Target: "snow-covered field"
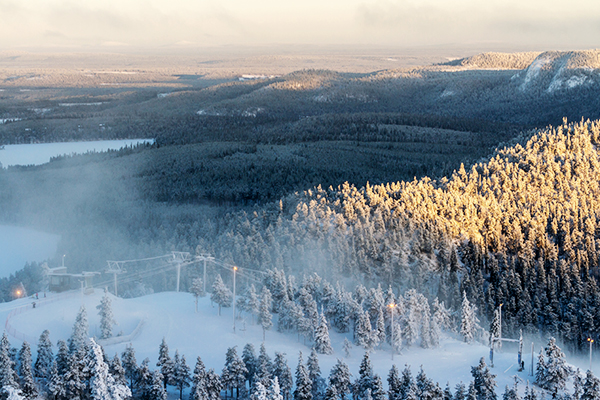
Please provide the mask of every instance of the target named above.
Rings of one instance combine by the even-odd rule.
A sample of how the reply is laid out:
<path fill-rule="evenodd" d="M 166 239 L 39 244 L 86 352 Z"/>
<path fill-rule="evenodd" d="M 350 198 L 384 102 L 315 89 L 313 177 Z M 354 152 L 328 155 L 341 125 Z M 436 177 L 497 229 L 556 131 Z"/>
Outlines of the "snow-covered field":
<path fill-rule="evenodd" d="M 110 150 L 119 149 L 126 146 L 136 145 L 140 143 L 153 142 L 153 139 L 136 139 L 132 140 L 113 140 L 101 141 L 67 142 L 36 144 L 6 145 L 0 152 L 0 162 L 3 167 L 18 165 L 39 165 L 49 162 L 51 157 L 67 154 L 79 154 L 89 152 L 100 152 Z"/>
<path fill-rule="evenodd" d="M 232 309 L 226 308 L 219 317 L 217 307 L 211 307 L 209 298 L 200 298 L 198 314 L 194 313 L 194 299 L 190 293 L 166 292 L 132 299 L 112 298 L 113 310 L 118 324 L 113 331 L 127 336 L 144 320 L 140 333 L 131 340 L 136 353 L 138 363 L 148 357 L 153 368 L 156 363 L 160 341 L 165 337 L 172 355 L 177 350 L 186 357 L 187 363 L 192 369 L 197 356 L 201 356 L 206 366 L 220 373 L 224 365 L 227 347 L 238 346 L 238 355 L 246 343 L 253 343 L 258 353 L 262 339 L 262 329 L 248 321 L 237 321 L 237 332 L 233 332 Z M 7 324 L 13 333 L 10 339 L 15 347 L 22 342 L 14 336 L 26 335 L 37 339 L 44 329 L 49 329 L 52 342 L 69 337 L 78 310 L 83 300 L 87 310 L 91 335 L 99 334 L 99 318 L 96 308 L 102 296 L 102 290 L 96 289 L 94 294 L 82 296 L 78 291 L 60 295 L 50 294 L 45 299 L 41 293 L 35 309 L 31 308 L 32 299 L 22 299 L 8 303 L 0 304 L 0 318 L 5 320 L 15 308 L 29 305 L 28 309 L 14 311 Z M 382 377 L 387 389 L 386 379 L 392 364 L 396 364 L 401 371 L 406 363 L 411 366 L 414 378 L 422 365 L 427 375 L 444 387 L 448 381 L 452 388 L 461 381 L 467 384 L 472 380 L 471 367 L 477 365 L 481 357 L 485 357 L 488 364 L 489 348 L 479 344 L 470 345 L 446 336 L 438 349 L 423 349 L 416 347 L 405 350 L 392 361 L 390 352 L 385 349 L 372 351 L 371 355 L 374 371 Z M 502 395 L 505 385 L 513 385 L 516 374 L 521 381 L 521 392 L 526 381 L 533 378 L 527 375 L 530 365 L 530 354 L 525 355 L 525 372 L 517 372 L 516 351 L 507 349 L 495 354 L 495 366 L 491 371 L 497 375 L 497 394 Z M 298 341 L 296 334 L 282 334 L 272 330 L 267 332 L 265 346 L 272 359 L 276 351 L 285 353 L 290 367 L 295 370 L 299 351 L 303 352 L 305 362 L 311 348 Z M 344 358 L 355 380 L 358 375 L 358 370 L 364 351 L 355 347 L 351 349 L 351 358 L 345 359 L 342 347 L 344 335 L 331 332 L 331 340 L 336 354 L 330 355 L 321 355 L 319 359 L 322 372 L 325 378 L 338 358 Z M 105 346 L 106 354 L 111 357 L 116 353 L 122 354 L 128 342 Z M 175 390 L 171 388 L 170 398 L 176 398 Z M 581 359 L 581 368 L 587 368 L 587 364 Z"/>
<path fill-rule="evenodd" d="M 7 277 L 11 274 L 23 268 L 26 262 L 30 262 L 34 261 L 39 262 L 54 256 L 56 252 L 58 242 L 61 236 L 42 232 L 27 228 L 3 225 L 0 225 L 0 278 Z"/>

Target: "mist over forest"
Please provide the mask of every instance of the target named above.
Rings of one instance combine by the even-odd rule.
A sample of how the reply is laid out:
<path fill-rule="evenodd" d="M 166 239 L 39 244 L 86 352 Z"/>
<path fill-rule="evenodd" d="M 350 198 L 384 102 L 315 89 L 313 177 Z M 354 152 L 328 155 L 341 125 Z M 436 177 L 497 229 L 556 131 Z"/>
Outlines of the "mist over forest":
<path fill-rule="evenodd" d="M 69 271 L 104 271 L 107 261 L 157 257 L 175 251 L 212 255 L 223 262 L 261 271 L 278 270 L 301 279 L 314 273 L 341 285 L 392 286 L 399 294 L 414 288 L 432 301 L 435 297 L 457 311 L 464 292 L 477 307 L 484 324 L 492 321 L 496 307 L 503 303 L 508 334 L 522 330 L 556 335 L 574 351 L 584 350 L 587 337 L 596 337 L 600 325 L 599 266 L 598 145 L 600 112 L 598 51 L 572 52 L 488 53 L 433 65 L 366 72 L 306 69 L 278 74 L 242 73 L 230 76 L 159 70 L 122 70 L 117 73 L 21 70 L 0 75 L 0 145 L 105 139 L 152 138 L 156 142 L 104 153 L 58 156 L 42 166 L 17 166 L 0 169 L 0 223 L 22 225 L 62 235 L 56 258 L 47 261 L 54 268 L 67 253 Z M 137 280 L 152 265 L 142 264 L 128 268 L 131 278 L 122 290 L 130 296 L 174 289 L 172 270 Z M 13 283 L 22 281 L 30 293 L 42 289 L 41 267 L 36 264 L 0 282 L 0 296 L 8 302 Z M 188 290 L 201 265 L 182 270 L 182 290 Z M 211 283 L 217 271 L 209 271 Z"/>

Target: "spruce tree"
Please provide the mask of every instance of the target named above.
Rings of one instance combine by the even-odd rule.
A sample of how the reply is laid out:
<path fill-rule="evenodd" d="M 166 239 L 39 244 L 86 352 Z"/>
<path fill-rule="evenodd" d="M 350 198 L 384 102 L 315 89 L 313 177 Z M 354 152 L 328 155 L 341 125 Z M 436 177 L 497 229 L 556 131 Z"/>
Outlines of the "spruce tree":
<path fill-rule="evenodd" d="M 135 350 L 130 342 L 126 347 L 124 351 L 121 356 L 122 361 L 122 365 L 125 371 L 125 375 L 127 379 L 129 379 L 130 384 L 130 388 L 133 393 L 134 389 L 134 386 L 137 379 L 137 375 L 138 369 L 137 361 L 135 355 Z"/>
<path fill-rule="evenodd" d="M 52 400 L 58 400 L 66 398 L 66 389 L 64 380 L 62 375 L 58 371 L 57 364 L 58 363 L 54 362 L 50 369 L 48 380 L 47 390 L 48 394 Z"/>
<path fill-rule="evenodd" d="M 310 379 L 309 374 L 303 362 L 302 353 L 300 351 L 299 356 L 298 363 L 295 374 L 296 374 L 296 388 L 294 392 L 294 400 L 313 400 L 312 389 L 312 383 Z"/>
<path fill-rule="evenodd" d="M 387 380 L 388 384 L 388 400 L 400 400 L 400 381 L 399 372 L 395 364 L 393 364 L 389 372 Z"/>
<path fill-rule="evenodd" d="M 478 366 L 471 368 L 471 372 L 474 379 L 474 385 L 477 395 L 478 399 L 483 400 L 496 400 L 497 398 L 495 391 L 496 384 L 495 379 L 495 375 L 491 374 L 485 362 L 484 358 L 481 358 Z"/>
<path fill-rule="evenodd" d="M 365 311 L 359 315 L 358 319 L 355 325 L 355 344 L 362 347 L 366 350 L 372 349 L 372 337 L 371 324 L 368 312 Z"/>
<path fill-rule="evenodd" d="M 109 368 L 105 361 L 101 348 L 93 339 L 90 339 L 88 356 L 86 358 L 87 364 L 84 368 L 88 371 L 91 396 L 92 400 L 124 400 L 131 398 L 131 391 L 127 386 L 116 382 L 111 374 L 109 374 Z"/>
<path fill-rule="evenodd" d="M 204 296 L 203 282 L 201 278 L 194 278 L 192 281 L 192 285 L 191 285 L 189 290 L 192 295 L 194 296 L 195 300 L 195 311 L 197 314 L 198 310 L 198 301 L 199 297 Z"/>
<path fill-rule="evenodd" d="M 223 388 L 223 387 L 218 374 L 216 374 L 214 370 L 210 369 L 207 373 L 206 378 L 206 389 L 208 393 L 208 400 L 220 400 L 221 397 L 220 394 Z"/>
<path fill-rule="evenodd" d="M 136 384 L 137 392 L 139 396 L 142 400 L 151 400 L 150 395 L 151 388 L 153 384 L 153 380 L 152 373 L 150 370 L 149 365 L 150 362 L 148 358 L 145 358 L 140 365 L 137 372 L 136 377 Z"/>
<path fill-rule="evenodd" d="M 127 385 L 127 380 L 125 376 L 125 372 L 118 354 L 115 354 L 109 366 L 109 371 L 114 378 L 116 383 Z"/>
<path fill-rule="evenodd" d="M 596 400 L 600 399 L 600 380 L 596 377 L 593 374 L 589 369 L 586 374 L 586 378 L 583 387 L 583 392 L 580 400 Z"/>
<path fill-rule="evenodd" d="M 247 370 L 246 379 L 249 383 L 249 387 L 252 387 L 253 383 L 253 378 L 256 373 L 257 369 L 257 361 L 255 351 L 253 344 L 249 343 L 244 346 L 242 356 L 242 360 L 245 365 Z"/>
<path fill-rule="evenodd" d="M 33 377 L 32 368 L 32 361 L 31 350 L 29 345 L 27 341 L 24 341 L 21 348 L 19 352 L 19 371 L 22 394 L 28 399 L 35 398 L 38 394 L 38 390 Z"/>
<path fill-rule="evenodd" d="M 45 380 L 49 378 L 50 370 L 52 366 L 54 357 L 52 349 L 52 344 L 49 338 L 49 330 L 44 330 L 40 336 L 38 341 L 37 352 L 37 358 L 34 367 L 34 376 Z"/>
<path fill-rule="evenodd" d="M 192 381 L 192 385 L 190 393 L 190 400 L 207 400 L 208 396 L 206 370 L 204 364 L 198 355 L 195 367 L 193 373 Z"/>
<path fill-rule="evenodd" d="M 156 366 L 160 367 L 160 371 L 163 378 L 163 386 L 165 390 L 173 372 L 173 362 L 169 356 L 169 349 L 164 336 L 159 347 L 159 353 L 158 360 Z"/>
<path fill-rule="evenodd" d="M 291 390 L 293 386 L 293 382 L 292 373 L 290 368 L 287 363 L 287 361 L 282 353 L 276 352 L 272 372 L 273 376 L 277 378 L 280 392 L 284 400 L 289 400 L 291 394 Z"/>
<path fill-rule="evenodd" d="M 275 376 L 268 390 L 267 395 L 267 399 L 270 400 L 283 400 L 283 397 L 281 393 L 281 389 L 278 378 L 279 377 Z"/>
<path fill-rule="evenodd" d="M 163 385 L 164 378 L 160 372 L 161 371 L 154 371 L 152 374 L 152 384 L 149 390 L 149 398 L 152 400 L 167 400 L 167 393 Z M 197 400 L 195 397 L 193 400 Z M 204 400 L 206 399 L 201 399 Z"/>
<path fill-rule="evenodd" d="M 258 317 L 259 324 L 260 324 L 263 330 L 263 342 L 265 339 L 265 332 L 272 327 L 272 317 L 270 309 L 271 309 L 271 296 L 268 289 L 265 287 L 263 287 L 263 292 L 261 298 Z"/>
<path fill-rule="evenodd" d="M 10 345 L 6 332 L 4 332 L 1 340 L 0 341 L 0 388 L 9 387 L 17 389 L 19 388 L 18 379 L 15 369 L 15 364 L 9 355 Z"/>
<path fill-rule="evenodd" d="M 330 384 L 335 387 L 336 392 L 341 398 L 343 400 L 348 396 L 351 385 L 351 375 L 347 365 L 339 359 L 338 359 L 336 363 L 332 369 L 330 373 Z"/>
<path fill-rule="evenodd" d="M 320 318 L 319 324 L 315 332 L 315 340 L 314 347 L 316 352 L 320 354 L 333 354 L 333 349 L 331 345 L 327 323 L 324 314 L 321 313 Z"/>
<path fill-rule="evenodd" d="M 87 349 L 87 341 L 89 334 L 89 327 L 87 317 L 86 307 L 82 305 L 77 315 L 75 322 L 73 326 L 71 337 L 69 339 L 69 353 L 81 352 L 85 353 Z"/>
<path fill-rule="evenodd" d="M 314 400 L 321 400 L 324 395 L 325 389 L 325 381 L 321 375 L 321 372 L 318 359 L 318 354 L 313 348 L 307 362 L 307 367 L 310 380 L 312 384 L 312 390 L 311 390 Z"/>
<path fill-rule="evenodd" d="M 225 285 L 222 280 L 222 279 L 219 273 L 216 277 L 212 287 L 211 301 L 212 301 L 218 305 L 218 315 L 221 316 L 221 307 L 229 307 L 231 304 L 233 294 Z"/>
<path fill-rule="evenodd" d="M 69 366 L 69 359 L 70 359 L 68 346 L 64 340 L 58 340 L 57 345 L 58 349 L 56 359 L 58 374 L 62 375 L 66 372 Z"/>
<path fill-rule="evenodd" d="M 100 304 L 96 307 L 99 311 L 100 319 L 101 339 L 106 339 L 112 337 L 112 327 L 116 322 L 114 319 L 111 302 L 107 289 L 104 294 Z"/>
<path fill-rule="evenodd" d="M 553 393 L 558 393 L 564 391 L 568 377 L 570 376 L 572 372 L 571 368 L 567 365 L 564 354 L 557 344 L 555 339 L 551 336 L 545 349 L 547 359 L 546 362 L 546 371 L 545 384 L 543 387 Z"/>
<path fill-rule="evenodd" d="M 359 376 L 357 380 L 353 386 L 353 399 L 359 399 L 363 398 L 367 390 L 373 391 L 373 371 L 372 366 L 370 361 L 369 352 L 365 352 L 359 368 Z"/>
<path fill-rule="evenodd" d="M 176 350 L 174 361 L 174 369 L 172 378 L 173 384 L 179 391 L 181 400 L 182 398 L 183 389 L 190 386 L 190 369 L 186 362 L 185 355 L 180 356 Z"/>
<path fill-rule="evenodd" d="M 476 316 L 476 309 L 468 300 L 465 292 L 463 292 L 463 299 L 461 311 L 461 325 L 460 332 L 463 337 L 465 342 L 470 343 L 474 341 L 476 333 L 478 326 L 478 320 Z"/>

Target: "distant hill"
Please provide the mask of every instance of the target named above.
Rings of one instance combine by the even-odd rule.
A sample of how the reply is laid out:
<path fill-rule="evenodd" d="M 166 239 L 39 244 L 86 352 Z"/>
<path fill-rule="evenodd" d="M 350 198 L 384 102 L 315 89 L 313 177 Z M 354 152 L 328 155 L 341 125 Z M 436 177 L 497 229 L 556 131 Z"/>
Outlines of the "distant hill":
<path fill-rule="evenodd" d="M 450 61 L 440 65 L 459 66 L 477 69 L 526 69 L 541 52 L 497 53 L 499 52 L 487 52 L 468 57 Z"/>
<path fill-rule="evenodd" d="M 554 51 L 550 51 L 542 53 L 523 71 L 515 75 L 514 79 L 523 91 L 542 90 L 550 93 L 562 90 L 567 90 L 577 88 L 593 87 L 600 84 L 600 50 L 587 50 L 583 51 L 570 51 L 564 52 Z"/>

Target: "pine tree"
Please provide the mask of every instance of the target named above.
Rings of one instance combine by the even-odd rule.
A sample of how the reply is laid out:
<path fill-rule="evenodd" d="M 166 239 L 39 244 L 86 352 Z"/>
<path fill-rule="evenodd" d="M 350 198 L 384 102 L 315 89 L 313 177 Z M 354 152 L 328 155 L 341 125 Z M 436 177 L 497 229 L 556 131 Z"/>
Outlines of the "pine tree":
<path fill-rule="evenodd" d="M 272 382 L 267 394 L 267 399 L 270 400 L 283 400 L 283 395 L 282 397 L 279 381 L 277 376 L 276 375 Z"/>
<path fill-rule="evenodd" d="M 221 307 L 230 307 L 233 295 L 231 291 L 226 287 L 221 278 L 220 273 L 216 277 L 212 287 L 211 301 L 212 301 L 218 305 L 218 315 L 221 316 Z"/>
<path fill-rule="evenodd" d="M 380 344 L 385 343 L 386 337 L 385 321 L 384 319 L 383 308 L 380 308 L 377 314 L 377 317 L 375 331 L 375 342 L 373 346 L 373 347 L 377 347 Z"/>
<path fill-rule="evenodd" d="M 44 380 L 48 379 L 50 374 L 50 370 L 52 366 L 54 357 L 52 349 L 52 344 L 49 338 L 49 330 L 44 330 L 40 336 L 38 341 L 37 354 L 37 358 L 34 367 L 34 376 L 35 376 Z"/>
<path fill-rule="evenodd" d="M 267 393 L 267 391 L 263 384 L 259 381 L 255 383 L 255 385 L 254 389 L 250 397 L 250 400 L 268 400 Z"/>
<path fill-rule="evenodd" d="M 373 400 L 386 400 L 386 392 L 383 387 L 383 384 L 380 376 L 376 374 L 373 376 L 372 389 L 371 395 Z"/>
<path fill-rule="evenodd" d="M 130 385 L 130 389 L 133 393 L 135 383 L 137 379 L 137 375 L 138 369 L 137 361 L 135 355 L 135 350 L 130 342 L 126 347 L 124 351 L 121 356 L 122 361 L 122 365 L 125 371 L 125 375 L 128 380 L 129 378 Z"/>
<path fill-rule="evenodd" d="M 451 388 L 449 382 L 447 382 L 447 384 L 444 390 L 443 399 L 444 400 L 453 400 L 453 396 Z"/>
<path fill-rule="evenodd" d="M 105 290 L 104 295 L 102 299 L 100 304 L 96 307 L 99 311 L 98 313 L 101 319 L 100 323 L 101 335 L 101 339 L 106 339 L 112 337 L 112 327 L 116 322 L 113 315 L 111 301 L 107 290 Z"/>
<path fill-rule="evenodd" d="M 389 372 L 387 380 L 388 384 L 388 400 L 400 400 L 400 386 L 401 382 L 400 381 L 399 372 L 395 364 L 393 364 Z"/>
<path fill-rule="evenodd" d="M 312 387 L 312 383 L 310 379 L 309 374 L 303 362 L 302 353 L 300 351 L 298 363 L 295 374 L 296 376 L 296 388 L 294 392 L 294 400 L 313 400 Z"/>
<path fill-rule="evenodd" d="M 208 396 L 207 385 L 207 376 L 204 364 L 198 355 L 195 367 L 193 373 L 192 381 L 192 385 L 190 393 L 190 400 L 207 400 Z"/>
<path fill-rule="evenodd" d="M 271 373 L 272 369 L 271 360 L 267 353 L 265 348 L 264 343 L 262 343 L 259 351 L 257 371 L 257 376 L 259 380 L 263 383 L 263 386 L 267 386 L 270 385 L 270 380 L 272 376 Z"/>
<path fill-rule="evenodd" d="M 26 398 L 31 399 L 36 397 L 38 393 L 37 387 L 34 380 L 32 370 L 32 359 L 30 347 L 28 343 L 24 341 L 20 350 L 19 355 L 19 366 L 21 389 L 23 394 Z"/>
<path fill-rule="evenodd" d="M 256 373 L 257 369 L 257 361 L 255 353 L 255 348 L 251 343 L 247 343 L 244 347 L 242 355 L 242 360 L 245 365 L 247 370 L 246 379 L 249 382 L 249 386 L 252 387 L 253 383 L 253 378 Z"/>
<path fill-rule="evenodd" d="M 118 354 L 115 354 L 109 366 L 109 371 L 115 380 L 115 382 L 123 385 L 127 385 L 127 380 L 125 376 L 125 372 Z"/>
<path fill-rule="evenodd" d="M 62 375 L 58 371 L 57 364 L 56 362 L 52 364 L 49 372 L 48 383 L 48 394 L 52 400 L 57 400 L 66 398 L 66 389 L 64 380 Z"/>
<path fill-rule="evenodd" d="M 505 389 L 505 390 L 503 394 L 502 400 L 521 400 L 521 398 L 518 393 L 516 387 L 510 387 L 506 384 Z"/>
<path fill-rule="evenodd" d="M 327 388 L 325 393 L 324 400 L 339 400 L 339 395 L 338 395 L 336 387 L 330 383 Z"/>
<path fill-rule="evenodd" d="M 220 394 L 223 387 L 218 374 L 216 374 L 214 370 L 210 369 L 207 373 L 206 378 L 206 389 L 208 393 L 208 400 L 220 400 Z"/>
<path fill-rule="evenodd" d="M 592 372 L 588 370 L 586 374 L 586 378 L 583 387 L 583 392 L 580 400 L 596 400 L 600 399 L 600 380 L 594 376 Z"/>
<path fill-rule="evenodd" d="M 85 306 L 81 306 L 76 318 L 73 328 L 71 337 L 69 339 L 69 353 L 82 352 L 85 354 L 86 350 L 89 327 L 87 318 L 87 314 Z"/>
<path fill-rule="evenodd" d="M 173 361 L 173 372 L 171 377 L 170 384 L 174 386 L 179 389 L 180 395 L 181 400 L 183 389 L 190 386 L 190 370 L 189 366 L 187 366 L 185 357 L 183 354 L 180 358 L 178 351 L 176 349 L 175 355 Z"/>
<path fill-rule="evenodd" d="M 66 399 L 73 400 L 81 399 L 86 388 L 85 377 L 83 369 L 83 363 L 79 357 L 79 353 L 73 353 L 68 356 L 68 365 L 63 376 L 65 385 L 66 395 Z"/>
<path fill-rule="evenodd" d="M 474 385 L 477 395 L 478 399 L 483 400 L 496 400 L 497 398 L 495 391 L 496 382 L 495 381 L 495 375 L 491 374 L 485 362 L 484 358 L 481 358 L 478 366 L 471 368 L 471 372 L 474 379 Z"/>
<path fill-rule="evenodd" d="M 321 375 L 321 371 L 319 366 L 318 355 L 316 351 L 313 348 L 307 362 L 307 367 L 310 380 L 312 384 L 312 391 L 311 391 L 314 400 L 321 400 L 324 395 L 325 389 L 325 381 Z"/>
<path fill-rule="evenodd" d="M 473 306 L 471 304 L 467 298 L 465 292 L 463 292 L 463 299 L 461 313 L 461 327 L 460 332 L 463 337 L 465 342 L 472 343 L 475 337 L 478 326 L 478 320 L 476 316 L 476 308 Z"/>
<path fill-rule="evenodd" d="M 169 349 L 164 336 L 159 347 L 159 353 L 158 360 L 156 366 L 160 367 L 160 371 L 163 378 L 163 386 L 166 390 L 168 383 L 171 379 L 173 372 L 173 362 L 170 357 L 169 353 Z"/>
<path fill-rule="evenodd" d="M 435 386 L 432 380 L 427 377 L 424 371 L 422 365 L 419 372 L 415 380 L 417 390 L 417 394 L 419 398 L 424 399 L 435 398 Z"/>
<path fill-rule="evenodd" d="M 281 394 L 284 400 L 288 400 L 291 394 L 291 390 L 293 386 L 293 382 L 292 373 L 290 368 L 287 363 L 287 361 L 282 353 L 276 352 L 274 361 L 273 366 L 272 375 L 277 378 Z"/>
<path fill-rule="evenodd" d="M 333 354 L 333 349 L 331 345 L 327 323 L 324 314 L 321 313 L 320 318 L 319 324 L 315 332 L 315 340 L 314 347 L 316 352 L 320 354 Z"/>
<path fill-rule="evenodd" d="M 89 377 L 91 395 L 93 400 L 122 400 L 131 398 L 131 390 L 125 385 L 115 382 L 113 376 L 109 374 L 109 368 L 104 359 L 103 353 L 99 345 L 92 339 L 90 339 L 88 357 L 86 357 L 87 363 L 85 368 L 88 372 Z"/>
<path fill-rule="evenodd" d="M 465 400 L 467 396 L 467 391 L 465 385 L 461 382 L 455 386 L 454 400 Z"/>
<path fill-rule="evenodd" d="M 66 372 L 69 366 L 69 350 L 67 344 L 62 340 L 58 340 L 57 345 L 58 349 L 56 359 L 58 374 L 62 375 Z"/>
<path fill-rule="evenodd" d="M 18 378 L 15 369 L 15 364 L 9 355 L 10 345 L 6 332 L 4 332 L 2 338 L 0 342 L 0 388 L 9 387 L 19 389 Z"/>
<path fill-rule="evenodd" d="M 164 378 L 160 372 L 161 371 L 154 371 L 152 374 L 152 383 L 148 393 L 150 400 L 167 400 L 167 393 L 163 385 Z"/>
<path fill-rule="evenodd" d="M 498 348 L 500 343 L 495 341 L 500 338 L 500 311 L 498 307 L 494 311 L 494 318 L 490 326 L 489 339 L 490 337 L 490 346 L 493 346 L 494 348 Z"/>
<path fill-rule="evenodd" d="M 256 292 L 256 290 L 254 284 L 251 284 L 247 295 L 247 304 L 248 310 L 252 315 L 252 319 L 254 324 L 254 317 L 258 315 L 260 311 L 260 300 Z"/>
<path fill-rule="evenodd" d="M 525 394 L 523 400 L 538 400 L 537 394 L 535 390 L 531 387 L 529 386 L 529 382 L 527 382 L 527 385 L 525 390 Z"/>
<path fill-rule="evenodd" d="M 204 293 L 203 282 L 201 278 L 194 278 L 192 281 L 192 285 L 191 285 L 189 290 L 192 295 L 194 296 L 195 300 L 195 311 L 197 314 L 198 310 L 198 301 L 199 297 L 204 296 Z"/>
<path fill-rule="evenodd" d="M 538 361 L 536 367 L 535 380 L 535 384 L 536 384 L 541 387 L 545 387 L 547 378 L 547 369 L 544 356 L 542 350 L 540 350 L 538 357 Z"/>
<path fill-rule="evenodd" d="M 153 377 L 149 367 L 150 362 L 148 358 L 145 358 L 140 365 L 136 374 L 136 384 L 137 392 L 142 400 L 151 400 L 150 395 L 153 383 Z"/>
<path fill-rule="evenodd" d="M 557 344 L 555 338 L 550 337 L 547 345 L 545 348 L 545 352 L 547 357 L 546 366 L 546 375 L 543 387 L 553 393 L 556 393 L 564 391 L 567 379 L 572 373 L 571 368 L 567 365 L 564 354 Z"/>
<path fill-rule="evenodd" d="M 369 352 L 365 352 L 359 368 L 359 377 L 353 386 L 353 399 L 360 399 L 364 397 L 367 390 L 369 390 L 372 394 L 373 388 L 373 371 L 369 356 Z"/>
<path fill-rule="evenodd" d="M 372 343 L 371 336 L 372 338 L 371 324 L 368 312 L 365 311 L 359 315 L 359 317 L 355 325 L 355 344 L 362 347 L 366 350 L 370 350 L 372 347 Z"/>
<path fill-rule="evenodd" d="M 351 353 L 350 350 L 352 349 L 352 345 L 350 341 L 346 338 L 344 338 L 343 347 L 344 353 L 344 357 L 349 358 L 351 357 Z"/>
<path fill-rule="evenodd" d="M 272 327 L 272 316 L 270 311 L 271 307 L 271 296 L 268 289 L 265 287 L 263 287 L 263 292 L 261 298 L 258 319 L 259 323 L 263 330 L 263 342 L 265 339 L 265 332 Z"/>
<path fill-rule="evenodd" d="M 338 359 L 336 363 L 332 369 L 330 373 L 330 385 L 334 386 L 337 394 L 344 400 L 349 393 L 351 385 L 350 379 L 351 375 L 349 371 L 348 366 L 339 359 Z"/>

